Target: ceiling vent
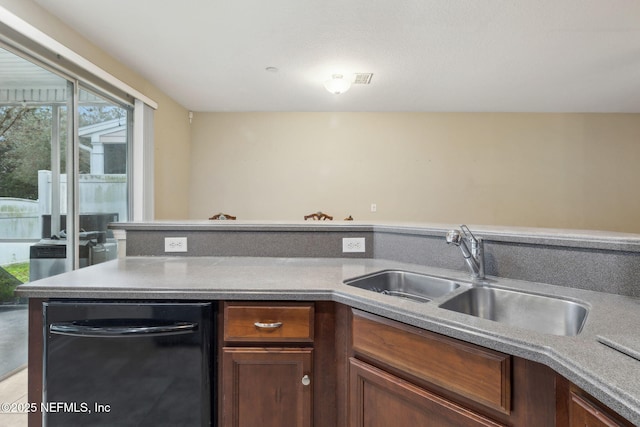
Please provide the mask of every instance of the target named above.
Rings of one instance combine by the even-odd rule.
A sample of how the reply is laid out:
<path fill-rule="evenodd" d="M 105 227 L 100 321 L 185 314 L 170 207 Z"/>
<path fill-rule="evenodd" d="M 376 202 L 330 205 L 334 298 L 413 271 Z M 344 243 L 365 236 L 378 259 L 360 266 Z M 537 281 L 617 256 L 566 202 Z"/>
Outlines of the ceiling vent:
<path fill-rule="evenodd" d="M 355 73 L 354 76 L 353 84 L 370 84 L 373 74 L 374 73 Z"/>

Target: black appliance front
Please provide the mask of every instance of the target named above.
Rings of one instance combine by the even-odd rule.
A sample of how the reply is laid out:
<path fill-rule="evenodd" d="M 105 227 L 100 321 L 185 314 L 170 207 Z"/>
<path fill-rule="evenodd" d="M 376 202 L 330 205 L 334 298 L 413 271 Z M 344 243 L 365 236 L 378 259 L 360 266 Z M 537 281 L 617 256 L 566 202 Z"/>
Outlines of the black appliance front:
<path fill-rule="evenodd" d="M 215 373 L 211 345 L 214 340 L 214 309 L 210 303 L 69 302 L 65 301 L 45 302 L 43 308 L 45 331 L 43 394 L 43 421 L 45 426 L 210 426 L 216 418 L 214 407 Z"/>

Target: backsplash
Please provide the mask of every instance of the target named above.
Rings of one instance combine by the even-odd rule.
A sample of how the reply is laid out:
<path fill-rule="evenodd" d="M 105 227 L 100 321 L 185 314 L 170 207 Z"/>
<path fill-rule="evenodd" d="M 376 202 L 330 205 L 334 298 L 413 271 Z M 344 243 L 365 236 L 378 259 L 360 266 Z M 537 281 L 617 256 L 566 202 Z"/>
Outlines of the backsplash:
<path fill-rule="evenodd" d="M 458 247 L 446 244 L 444 236 L 448 227 L 441 225 L 387 225 L 340 223 L 316 225 L 304 224 L 235 223 L 231 225 L 206 222 L 178 222 L 174 223 L 120 223 L 111 225 L 115 229 L 126 230 L 126 256 L 215 256 L 376 258 L 463 271 L 468 271 Z M 471 228 L 484 241 L 485 269 L 487 275 L 556 285 L 636 297 L 640 297 L 640 236 L 599 233 L 593 236 L 579 233 L 554 234 L 547 230 L 520 233 Z M 188 252 L 165 253 L 164 237 L 187 237 Z M 365 237 L 365 252 L 357 253 L 343 252 L 342 238 Z"/>
<path fill-rule="evenodd" d="M 635 297 L 640 297 L 640 252 L 614 249 L 597 249 L 572 245 L 567 242 L 567 246 L 491 240 L 491 236 L 483 236 L 479 233 L 476 235 L 483 237 L 484 245 L 485 271 L 486 275 L 495 276 L 623 295 Z M 459 249 L 445 244 L 444 231 L 440 236 L 426 235 L 415 235 L 393 232 L 383 232 L 377 231 L 375 235 L 374 248 L 374 258 L 388 259 L 456 270 L 468 271 Z"/>

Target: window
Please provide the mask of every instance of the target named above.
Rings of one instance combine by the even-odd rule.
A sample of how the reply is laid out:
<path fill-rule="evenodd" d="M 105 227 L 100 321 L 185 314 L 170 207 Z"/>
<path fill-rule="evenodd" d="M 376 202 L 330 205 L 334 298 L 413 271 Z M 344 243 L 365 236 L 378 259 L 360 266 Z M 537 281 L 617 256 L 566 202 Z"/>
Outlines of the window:
<path fill-rule="evenodd" d="M 153 200 L 144 181 L 152 182 L 152 168 L 145 153 L 152 150 L 153 109 L 158 107 L 153 101 L 116 79 L 17 17 L 0 7 L 0 156 L 0 316 L 14 326 L 0 337 L 0 349 L 10 349 L 8 354 L 0 354 L 0 378 L 26 363 L 26 304 L 14 296 L 13 290 L 18 284 L 116 258 L 116 242 L 107 228 L 109 222 L 130 220 L 134 211 L 139 219 L 151 219 Z M 139 177 L 134 192 L 132 187 L 134 170 Z M 134 133 L 134 115 L 138 123 Z M 64 257 L 51 256 L 64 252 Z"/>

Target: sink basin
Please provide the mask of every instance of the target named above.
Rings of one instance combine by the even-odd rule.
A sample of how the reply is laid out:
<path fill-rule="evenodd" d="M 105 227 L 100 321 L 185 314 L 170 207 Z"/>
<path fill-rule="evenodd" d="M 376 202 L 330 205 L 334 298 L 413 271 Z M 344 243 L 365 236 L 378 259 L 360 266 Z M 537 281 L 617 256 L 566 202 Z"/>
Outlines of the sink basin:
<path fill-rule="evenodd" d="M 433 276 L 397 270 L 385 270 L 365 276 L 347 280 L 344 283 L 348 285 L 392 296 L 405 298 L 420 302 L 428 302 L 435 298 L 440 297 L 449 293 L 460 287 L 461 283 L 447 279 Z"/>
<path fill-rule="evenodd" d="M 439 307 L 450 310 L 546 334 L 569 336 L 574 336 L 580 334 L 588 313 L 588 307 L 579 303 L 558 298 L 531 294 L 512 290 L 486 287 L 475 287 L 467 290 L 442 303 Z"/>

